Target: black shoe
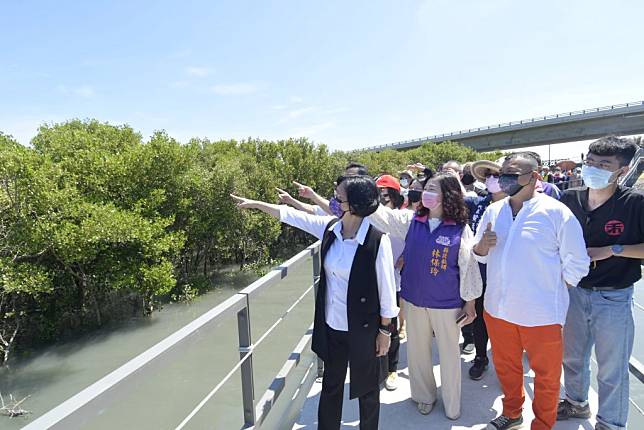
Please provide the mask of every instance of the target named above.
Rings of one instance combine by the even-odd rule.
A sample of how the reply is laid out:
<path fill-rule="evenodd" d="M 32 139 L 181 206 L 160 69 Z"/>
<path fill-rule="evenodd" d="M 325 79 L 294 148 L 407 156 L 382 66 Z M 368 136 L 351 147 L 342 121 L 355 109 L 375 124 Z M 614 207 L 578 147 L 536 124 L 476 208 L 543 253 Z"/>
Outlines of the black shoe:
<path fill-rule="evenodd" d="M 588 404 L 582 407 L 573 404 L 566 399 L 560 401 L 557 411 L 557 421 L 566 420 L 572 418 L 578 418 L 585 419 L 590 418 L 591 412 Z"/>
<path fill-rule="evenodd" d="M 472 380 L 480 380 L 488 367 L 489 361 L 487 357 L 476 357 L 473 361 L 473 365 L 469 368 L 469 375 Z"/>
<path fill-rule="evenodd" d="M 517 418 L 510 418 L 506 416 L 502 415 L 491 421 L 487 426 L 485 430 L 514 430 L 520 428 L 523 423 L 523 419 L 521 415 Z"/>

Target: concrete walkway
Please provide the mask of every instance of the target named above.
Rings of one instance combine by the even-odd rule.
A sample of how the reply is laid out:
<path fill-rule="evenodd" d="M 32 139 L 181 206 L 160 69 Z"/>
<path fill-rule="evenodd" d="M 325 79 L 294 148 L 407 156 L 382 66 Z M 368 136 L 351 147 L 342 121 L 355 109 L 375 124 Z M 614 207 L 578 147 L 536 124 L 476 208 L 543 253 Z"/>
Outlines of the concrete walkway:
<path fill-rule="evenodd" d="M 409 378 L 407 366 L 406 343 L 401 344 L 401 354 L 399 366 L 399 388 L 391 392 L 384 389 L 381 392 L 380 428 L 384 430 L 394 429 L 399 430 L 415 429 L 432 430 L 447 430 L 484 429 L 489 421 L 499 415 L 502 408 L 500 387 L 492 363 L 482 380 L 476 381 L 469 379 L 468 372 L 473 355 L 461 356 L 462 364 L 462 401 L 461 416 L 456 422 L 446 418 L 440 396 L 440 378 L 437 352 L 434 356 L 434 371 L 439 387 L 439 399 L 432 412 L 426 416 L 419 414 L 410 396 Z M 299 418 L 293 426 L 293 430 L 301 429 L 312 430 L 317 429 L 317 410 L 321 383 L 315 382 L 309 394 Z M 348 378 L 345 387 L 345 398 L 343 406 L 343 421 L 342 429 L 357 429 L 359 425 L 358 400 L 348 400 Z M 524 362 L 525 374 L 526 404 L 524 410 L 524 428 L 529 429 L 533 416 L 531 408 L 531 400 L 534 395 L 533 372 L 528 370 L 527 361 Z M 589 420 L 573 420 L 558 422 L 555 427 L 556 430 L 594 430 L 594 417 Z M 597 394 L 591 390 L 590 397 L 591 409 L 596 413 L 597 405 Z M 434 345 L 433 352 L 439 349 Z"/>

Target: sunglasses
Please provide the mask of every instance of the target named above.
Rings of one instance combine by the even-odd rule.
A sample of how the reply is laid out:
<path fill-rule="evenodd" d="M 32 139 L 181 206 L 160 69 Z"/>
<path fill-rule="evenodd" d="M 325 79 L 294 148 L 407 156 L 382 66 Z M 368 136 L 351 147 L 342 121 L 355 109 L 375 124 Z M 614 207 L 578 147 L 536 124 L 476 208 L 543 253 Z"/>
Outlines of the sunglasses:
<path fill-rule="evenodd" d="M 493 177 L 497 178 L 501 175 L 500 174 L 499 172 L 488 172 L 485 174 L 485 178 Z"/>

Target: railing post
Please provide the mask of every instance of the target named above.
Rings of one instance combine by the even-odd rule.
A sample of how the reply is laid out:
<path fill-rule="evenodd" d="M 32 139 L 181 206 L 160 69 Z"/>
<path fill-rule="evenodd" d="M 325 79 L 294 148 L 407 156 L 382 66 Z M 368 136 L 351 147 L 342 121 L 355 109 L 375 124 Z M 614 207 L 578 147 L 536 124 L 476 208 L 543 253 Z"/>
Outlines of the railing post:
<path fill-rule="evenodd" d="M 321 271 L 321 245 L 312 254 L 313 272 L 314 292 L 315 298 L 317 301 L 317 296 Z M 317 356 L 317 377 L 320 378 L 323 376 L 323 361 Z"/>
<path fill-rule="evenodd" d="M 254 426 L 256 420 L 254 404 L 254 386 L 252 356 L 251 327 L 250 322 L 249 302 L 248 295 L 246 296 L 246 303 L 243 309 L 239 311 L 237 315 L 238 323 L 238 331 L 240 360 L 244 359 L 247 355 L 251 355 L 240 367 L 242 388 L 242 395 L 244 419 L 244 426 L 249 427 Z"/>

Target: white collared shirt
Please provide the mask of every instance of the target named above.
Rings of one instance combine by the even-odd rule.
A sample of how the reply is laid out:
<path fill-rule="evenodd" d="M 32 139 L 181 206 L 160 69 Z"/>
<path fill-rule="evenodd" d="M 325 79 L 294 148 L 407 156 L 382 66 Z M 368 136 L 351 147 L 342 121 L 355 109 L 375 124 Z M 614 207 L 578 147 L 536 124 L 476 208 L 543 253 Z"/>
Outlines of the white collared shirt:
<path fill-rule="evenodd" d="M 481 263 L 487 263 L 487 284 L 484 303 L 485 309 L 490 315 L 518 325 L 530 327 L 564 323 L 569 303 L 569 296 L 565 282 L 575 287 L 588 272 L 590 263 L 581 226 L 576 218 L 566 206 L 557 200 L 540 193 L 525 202 L 513 222 L 512 210 L 508 198 L 492 203 L 483 214 L 475 238 L 475 243 L 480 242 L 489 222 L 497 236 L 497 243 L 486 256 L 475 256 Z"/>
<path fill-rule="evenodd" d="M 324 267 L 327 285 L 326 292 L 326 322 L 331 328 L 341 331 L 348 331 L 347 303 L 348 284 L 353 262 L 358 246 L 363 244 L 370 225 L 369 219 L 364 218 L 354 238 L 343 240 L 341 232 L 342 228 L 342 221 L 337 222 L 331 229 L 337 238 L 332 244 L 325 257 Z M 388 234 L 383 234 L 380 243 L 376 259 L 376 273 L 381 317 L 392 318 L 397 316 L 399 309 L 396 304 L 396 292 L 392 252 L 390 240 Z M 280 221 L 310 233 L 318 239 L 322 239 L 326 226 L 336 217 L 311 215 L 287 206 L 280 206 Z"/>

